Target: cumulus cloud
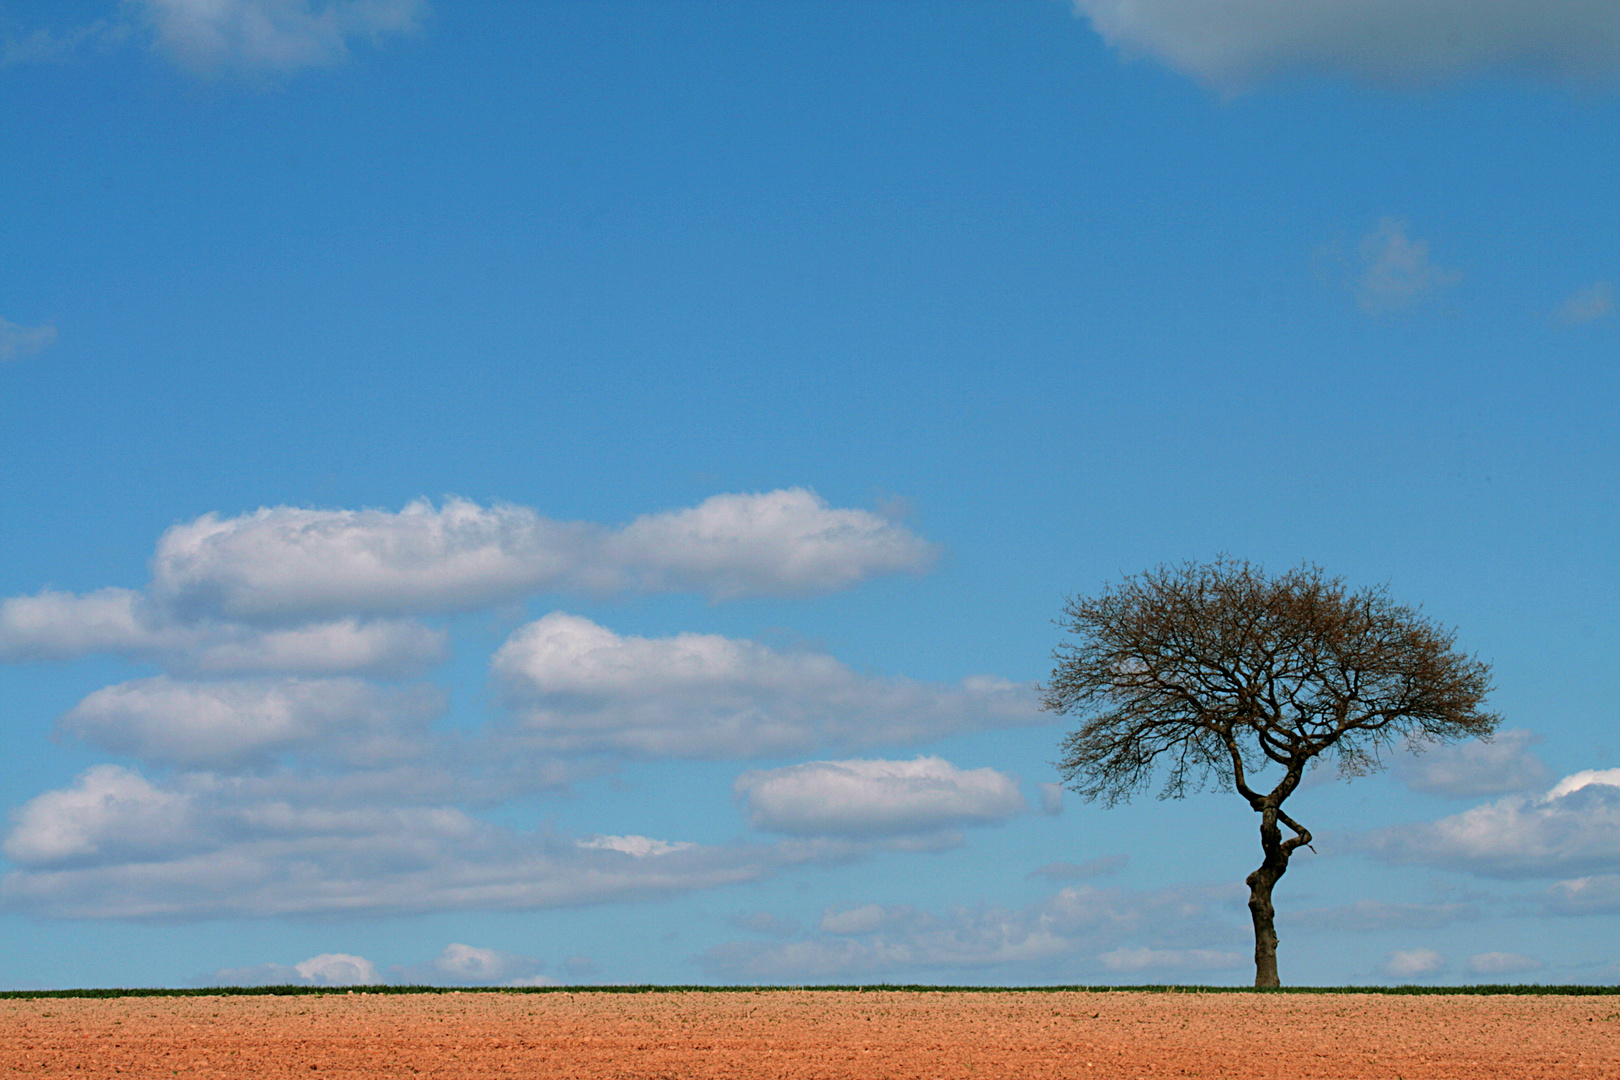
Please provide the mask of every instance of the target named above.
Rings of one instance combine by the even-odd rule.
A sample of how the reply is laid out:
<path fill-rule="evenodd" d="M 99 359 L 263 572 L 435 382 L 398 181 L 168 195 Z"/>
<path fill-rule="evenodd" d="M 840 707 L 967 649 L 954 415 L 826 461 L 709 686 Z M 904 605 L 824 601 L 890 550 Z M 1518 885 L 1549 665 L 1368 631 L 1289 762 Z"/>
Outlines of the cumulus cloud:
<path fill-rule="evenodd" d="M 1418 948 L 1409 950 L 1399 950 L 1391 952 L 1381 969 L 1384 974 L 1392 978 L 1407 980 L 1434 976 L 1442 972 L 1446 963 L 1445 958 L 1434 950 L 1426 948 Z"/>
<path fill-rule="evenodd" d="M 1564 325 L 1574 325 L 1598 320 L 1613 314 L 1615 305 L 1615 282 L 1607 280 L 1600 280 L 1578 290 L 1564 301 L 1554 314 L 1554 321 Z"/>
<path fill-rule="evenodd" d="M 1520 974 L 1539 969 L 1544 966 L 1539 960 L 1522 954 L 1506 952 L 1485 952 L 1471 956 L 1468 962 L 1468 969 L 1474 974 L 1490 976 Z"/>
<path fill-rule="evenodd" d="M 1302 3 L 1297 0 L 1074 0 L 1075 7 L 1106 41 L 1129 55 L 1150 55 L 1226 93 L 1238 93 L 1272 76 L 1290 74 L 1343 74 L 1375 84 L 1405 86 L 1436 83 L 1496 70 L 1564 80 L 1611 80 L 1620 66 L 1620 9 L 1605 0 L 1337 0 L 1331 3 Z"/>
<path fill-rule="evenodd" d="M 491 665 L 508 706 L 537 745 L 556 751 L 608 751 L 644 757 L 732 758 L 785 755 L 827 746 L 863 746 L 913 742 L 961 731 L 1046 721 L 1028 688 L 994 678 L 974 677 L 952 686 L 860 675 L 826 654 L 783 652 L 746 640 L 690 632 L 666 638 L 625 637 L 582 617 L 556 612 L 516 630 L 495 655 Z"/>
<path fill-rule="evenodd" d="M 1463 903 L 1413 904 L 1362 900 L 1351 904 L 1326 907 L 1286 910 L 1279 915 L 1278 921 L 1285 925 L 1307 926 L 1320 930 L 1352 932 L 1376 932 L 1397 929 L 1435 929 L 1460 921 L 1478 920 L 1482 915 L 1476 905 Z"/>
<path fill-rule="evenodd" d="M 0 362 L 18 359 L 42 351 L 56 341 L 57 329 L 52 325 L 22 326 L 0 317 Z M 5 52 L 6 60 L 11 63 L 13 46 L 8 42 Z"/>
<path fill-rule="evenodd" d="M 295 972 L 303 979 L 316 985 L 340 986 L 374 984 L 382 982 L 374 965 L 363 957 L 340 953 L 336 954 L 322 954 L 294 965 Z"/>
<path fill-rule="evenodd" d="M 145 654 L 188 647 L 196 643 L 197 635 L 183 628 L 152 625 L 139 593 L 125 588 L 107 588 L 83 595 L 46 589 L 33 596 L 13 597 L 0 601 L 0 657 L 11 660 L 48 660 L 67 659 L 97 652 Z"/>
<path fill-rule="evenodd" d="M 1620 866 L 1620 768 L 1600 771 L 1588 770 L 1564 778 L 1543 796 L 1509 796 L 1433 822 L 1381 829 L 1357 839 L 1354 845 L 1377 857 L 1395 864 L 1421 864 L 1468 871 L 1485 876 L 1512 879 L 1612 871 Z"/>
<path fill-rule="evenodd" d="M 759 494 L 714 496 L 695 508 L 643 516 L 619 531 L 590 523 L 553 521 L 528 508 L 451 499 L 440 508 L 422 500 L 395 512 L 269 508 L 231 519 L 210 515 L 171 528 L 160 540 L 154 562 L 153 591 L 181 610 L 203 610 L 245 620 L 354 615 L 380 616 L 464 611 L 557 589 L 600 593 L 693 591 L 717 600 L 749 596 L 809 595 L 846 588 L 876 574 L 927 569 L 934 548 L 900 525 L 869 511 L 833 508 L 807 489 L 786 489 Z"/>
<path fill-rule="evenodd" d="M 352 41 L 414 31 L 425 5 L 421 0 L 237 0 L 137 0 L 140 13 L 152 31 L 157 47 L 186 68 L 206 73 L 228 70 L 283 73 L 307 67 L 332 65 L 346 59 Z"/>
<path fill-rule="evenodd" d="M 1081 886 L 1062 890 L 1045 901 L 1017 911 L 998 907 L 956 908 L 940 915 L 901 906 L 870 904 L 826 909 L 815 933 L 790 941 L 729 943 L 709 949 L 695 961 L 712 976 L 767 981 L 837 980 L 867 978 L 901 981 L 931 972 L 1001 970 L 1016 978 L 1043 979 L 1149 968 L 1208 970 L 1241 965 L 1242 953 L 1220 947 L 1245 941 L 1245 930 L 1231 916 L 1239 899 L 1233 889 L 1175 888 L 1141 893 Z"/>
<path fill-rule="evenodd" d="M 869 760 L 823 761 L 742 774 L 733 787 L 754 828 L 799 835 L 877 836 L 922 833 L 963 826 L 997 824 L 1028 809 L 1014 778 L 990 768 L 961 770 L 939 757 L 922 757 L 909 761 Z"/>
<path fill-rule="evenodd" d="M 1428 241 L 1409 238 L 1407 222 L 1387 217 L 1382 219 L 1376 229 L 1362 238 L 1358 246 L 1359 267 L 1352 282 L 1358 305 L 1364 313 L 1378 315 L 1410 308 L 1428 296 L 1461 280 L 1460 273 L 1440 267 L 1430 257 Z"/>
<path fill-rule="evenodd" d="M 242 968 L 221 968 L 202 981 L 213 986 L 274 986 L 289 985 L 332 986 L 373 985 L 383 982 L 374 964 L 363 957 L 341 953 L 320 954 L 294 965 L 270 963 Z"/>
<path fill-rule="evenodd" d="M 489 948 L 478 947 L 452 942 L 434 959 L 424 964 L 390 969 L 398 980 L 413 985 L 499 985 L 518 986 L 555 985 L 556 980 L 539 973 L 544 965 L 536 959 Z"/>
<path fill-rule="evenodd" d="M 1544 785 L 1548 776 L 1547 767 L 1529 751 L 1529 747 L 1542 741 L 1541 736 L 1521 729 L 1500 732 L 1489 742 L 1478 740 L 1426 749 L 1422 754 L 1402 757 L 1395 765 L 1394 773 L 1409 789 L 1455 797 L 1479 797 L 1526 791 Z"/>
<path fill-rule="evenodd" d="M 547 520 L 528 508 L 451 500 L 441 507 L 415 502 L 401 511 L 322 511 L 277 507 L 230 519 L 210 515 L 170 528 L 157 543 L 151 585 L 143 591 L 112 587 L 81 594 L 52 590 L 0 600 L 0 661 L 40 661 L 106 653 L 162 664 L 170 672 L 193 675 L 264 674 L 411 676 L 443 662 L 448 654 L 446 633 L 418 622 L 416 617 L 475 610 L 555 589 L 599 593 L 696 591 L 716 600 L 752 595 L 802 595 L 849 587 L 874 574 L 926 569 L 934 549 L 902 526 L 867 511 L 834 508 L 803 488 L 752 495 L 717 495 L 694 508 L 644 516 L 622 529 Z"/>
<path fill-rule="evenodd" d="M 151 762 L 189 766 L 236 767 L 267 764 L 276 755 L 296 748 L 321 757 L 369 764 L 414 755 L 427 725 L 444 710 L 443 694 L 430 686 L 388 691 L 354 679 L 270 679 L 194 683 L 161 676 L 109 686 L 91 694 L 57 721 L 59 730 L 115 753 L 132 755 Z"/>
<path fill-rule="evenodd" d="M 86 771 L 72 787 L 43 793 L 28 802 L 15 814 L 16 824 L 0 849 L 13 861 L 25 864 L 59 864 L 94 858 L 110 852 L 135 856 L 158 857 L 185 846 L 192 834 L 192 801 L 185 793 L 158 789 L 138 773 L 113 765 L 97 765 Z"/>

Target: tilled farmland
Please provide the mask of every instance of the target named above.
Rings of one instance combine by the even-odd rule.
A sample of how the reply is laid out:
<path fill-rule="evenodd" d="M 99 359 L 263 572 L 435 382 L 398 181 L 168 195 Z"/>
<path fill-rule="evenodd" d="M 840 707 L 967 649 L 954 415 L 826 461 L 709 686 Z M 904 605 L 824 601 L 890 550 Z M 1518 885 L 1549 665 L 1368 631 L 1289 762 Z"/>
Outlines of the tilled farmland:
<path fill-rule="evenodd" d="M 140 997 L 0 1000 L 0 1076 L 239 1077 L 245 1076 L 617 1078 L 693 1078 L 915 1080 L 1084 1077 L 1335 1078 L 1620 1078 L 1620 997 L 1064 992 L 732 991 L 374 994 L 361 991 L 301 996 Z"/>

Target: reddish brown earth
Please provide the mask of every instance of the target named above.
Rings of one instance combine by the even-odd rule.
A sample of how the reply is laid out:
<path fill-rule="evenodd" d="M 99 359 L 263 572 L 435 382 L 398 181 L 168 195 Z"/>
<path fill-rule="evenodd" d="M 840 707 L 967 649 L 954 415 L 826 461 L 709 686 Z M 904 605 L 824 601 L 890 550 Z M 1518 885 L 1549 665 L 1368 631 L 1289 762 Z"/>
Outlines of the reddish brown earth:
<path fill-rule="evenodd" d="M 704 992 L 391 995 L 0 1000 L 0 1076 L 235 1077 L 249 1075 L 354 1077 L 737 1078 L 1096 1078 L 1184 1076 L 1250 1078 L 1620 1078 L 1620 997 L 1519 996 L 1241 995 L 1234 994 L 833 992 Z"/>

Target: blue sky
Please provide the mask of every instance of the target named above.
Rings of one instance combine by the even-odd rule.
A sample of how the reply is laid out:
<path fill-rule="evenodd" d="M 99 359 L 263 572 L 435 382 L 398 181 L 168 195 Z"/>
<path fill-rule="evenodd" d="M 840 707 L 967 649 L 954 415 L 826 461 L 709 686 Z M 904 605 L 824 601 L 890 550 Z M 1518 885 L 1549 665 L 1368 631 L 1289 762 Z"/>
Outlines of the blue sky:
<path fill-rule="evenodd" d="M 1280 569 L 1306 560 L 1418 606 L 1496 668 L 1497 741 L 1433 751 L 1351 784 L 1319 774 L 1289 807 L 1320 838 L 1277 888 L 1284 982 L 1608 982 L 1620 977 L 1620 828 L 1616 282 L 1620 277 L 1620 16 L 1607 3 L 1431 0 L 904 3 L 429 4 L 407 0 L 130 0 L 0 7 L 0 97 L 9 167 L 0 172 L 0 485 L 0 801 L 0 985 L 15 987 L 265 982 L 1250 982 L 1243 876 L 1259 861 L 1253 816 L 1230 792 L 1104 808 L 1061 796 L 1051 764 L 1066 723 L 1034 708 L 1063 599 L 1155 565 L 1228 553 Z"/>

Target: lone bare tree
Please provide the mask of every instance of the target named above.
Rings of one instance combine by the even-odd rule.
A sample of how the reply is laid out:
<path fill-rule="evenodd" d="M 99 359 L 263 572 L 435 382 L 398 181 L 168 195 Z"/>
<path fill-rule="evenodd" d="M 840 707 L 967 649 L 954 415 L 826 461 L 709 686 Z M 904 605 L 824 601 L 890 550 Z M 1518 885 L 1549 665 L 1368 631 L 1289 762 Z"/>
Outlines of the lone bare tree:
<path fill-rule="evenodd" d="M 1084 798 L 1114 805 L 1144 788 L 1162 767 L 1165 777 L 1159 798 L 1181 797 L 1213 780 L 1233 787 L 1260 816 L 1261 865 L 1246 878 L 1255 933 L 1256 987 L 1278 987 L 1273 890 L 1297 848 L 1311 844 L 1312 834 L 1282 809 L 1315 758 L 1333 759 L 1342 777 L 1358 776 L 1382 767 L 1382 756 L 1401 742 L 1409 747 L 1491 735 L 1500 719 L 1480 708 L 1490 689 L 1490 665 L 1454 649 L 1456 634 L 1391 601 L 1383 587 L 1354 592 L 1309 563 L 1274 578 L 1247 562 L 1222 556 L 1213 563 L 1165 566 L 1125 580 L 1092 598 L 1068 598 L 1058 623 L 1077 638 L 1057 647 L 1052 681 L 1041 689 L 1043 708 L 1084 718 L 1080 728 L 1065 738 L 1058 767 L 1067 785 Z M 1259 777 L 1274 767 L 1282 773 L 1268 792 Z"/>

